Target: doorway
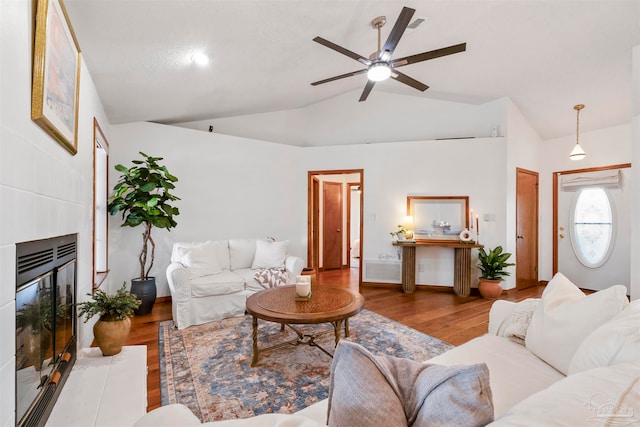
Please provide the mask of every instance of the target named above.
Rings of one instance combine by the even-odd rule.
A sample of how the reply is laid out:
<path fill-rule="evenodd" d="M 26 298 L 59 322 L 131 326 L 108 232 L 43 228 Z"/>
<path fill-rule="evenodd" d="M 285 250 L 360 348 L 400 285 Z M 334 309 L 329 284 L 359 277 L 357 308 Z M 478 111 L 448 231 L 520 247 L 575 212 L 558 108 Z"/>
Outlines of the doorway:
<path fill-rule="evenodd" d="M 539 173 L 517 167 L 516 188 L 516 289 L 519 290 L 538 285 L 538 217 Z"/>
<path fill-rule="evenodd" d="M 354 252 L 361 253 L 363 243 L 362 228 L 364 187 L 363 169 L 354 169 L 350 170 L 336 170 L 308 171 L 308 267 L 320 271 L 332 268 L 350 267 L 350 254 Z M 361 257 L 357 258 L 359 270 L 358 276 L 361 283 Z M 338 252 L 338 263 L 332 258 Z M 350 190 L 356 187 L 360 187 L 358 192 Z M 336 202 L 338 191 L 341 202 Z M 357 221 L 353 221 L 353 215 L 357 216 Z M 357 208 L 357 212 L 351 211 Z"/>
<path fill-rule="evenodd" d="M 553 273 L 560 271 L 581 288 L 595 291 L 604 289 L 614 284 L 624 284 L 629 290 L 630 276 L 630 203 L 631 183 L 630 164 L 556 172 L 553 176 L 553 225 L 554 229 L 553 242 Z"/>

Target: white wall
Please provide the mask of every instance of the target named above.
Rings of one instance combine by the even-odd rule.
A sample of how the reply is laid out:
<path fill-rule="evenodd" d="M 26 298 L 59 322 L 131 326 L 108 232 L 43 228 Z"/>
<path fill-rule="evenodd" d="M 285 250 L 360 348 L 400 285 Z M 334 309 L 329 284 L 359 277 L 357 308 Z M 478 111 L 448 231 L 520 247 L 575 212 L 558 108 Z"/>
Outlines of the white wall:
<path fill-rule="evenodd" d="M 97 117 L 107 137 L 110 131 L 108 122 L 88 71 L 83 62 L 80 80 L 79 139 L 77 155 L 73 156 L 30 120 L 33 14 L 32 1 L 0 1 L 0 55 L 2 62 L 0 69 L 0 90 L 2 94 L 0 102 L 0 284 L 0 399 L 0 426 L 15 426 L 15 243 L 73 233 L 78 233 L 78 249 L 77 290 L 79 299 L 84 300 L 92 285 L 92 196 L 93 116 Z M 89 346 L 92 339 L 91 324 L 79 322 L 79 346 Z"/>
<path fill-rule="evenodd" d="M 409 96 L 390 93 L 375 89 L 365 103 L 356 102 L 362 92 L 358 89 L 303 108 L 267 113 L 199 121 L 179 124 L 185 127 L 206 131 L 210 125 L 214 125 L 214 132 L 302 146 L 318 146 L 400 141 L 417 141 L 456 137 L 491 137 L 492 126 L 497 126 L 501 131 L 506 125 L 502 100 L 476 105 L 437 100 L 422 96 Z M 428 126 L 424 125 L 428 116 Z"/>
<path fill-rule="evenodd" d="M 140 150 L 152 155 L 165 157 L 165 164 L 179 179 L 175 193 L 183 199 L 178 205 L 181 210 L 177 227 L 170 232 L 155 229 L 156 249 L 156 264 L 152 272 L 158 280 L 158 295 L 169 295 L 164 272 L 169 262 L 171 244 L 176 241 L 265 236 L 291 240 L 292 252 L 306 258 L 307 170 L 327 170 L 364 169 L 364 204 L 363 259 L 377 259 L 380 254 L 397 254 L 388 235 L 405 216 L 407 195 L 468 195 L 475 212 L 495 214 L 496 223 L 482 223 L 481 243 L 491 247 L 504 243 L 506 216 L 504 166 L 506 162 L 506 142 L 504 138 L 493 138 L 447 141 L 427 141 L 330 147 L 300 148 L 208 133 L 176 127 L 145 123 L 112 126 L 111 164 L 128 164 Z M 120 219 L 116 217 L 110 220 L 110 260 L 112 280 L 122 282 L 134 277 L 140 241 L 140 231 L 119 227 Z M 425 264 L 424 272 L 418 275 L 417 283 L 453 286 L 453 252 L 449 250 L 420 248 L 417 255 L 418 263 Z M 113 186 L 118 174 L 114 174 L 109 178 Z"/>
<path fill-rule="evenodd" d="M 553 172 L 565 171 L 579 169 L 619 164 L 631 162 L 631 125 L 623 125 L 590 132 L 580 132 L 580 143 L 588 155 L 581 161 L 573 161 L 569 159 L 569 154 L 575 143 L 576 134 L 545 141 L 540 146 L 545 160 L 541 162 L 540 175 L 540 243 L 539 276 L 540 280 L 549 280 L 552 276 L 553 225 L 552 220 L 552 180 Z M 588 105 L 581 113 L 581 121 L 588 121 Z"/>
<path fill-rule="evenodd" d="M 155 263 L 150 275 L 157 277 L 158 296 L 169 296 L 165 273 L 170 260 L 171 247 L 174 242 L 272 236 L 279 240 L 290 240 L 288 252 L 306 258 L 307 172 L 300 162 L 300 148 L 151 123 L 135 123 L 112 126 L 112 137 L 110 141 L 110 164 L 131 166 L 131 160 L 140 158 L 139 150 L 153 156 L 164 157 L 162 163 L 179 179 L 172 193 L 183 199 L 175 204 L 180 210 L 180 215 L 176 217 L 177 227 L 171 230 L 153 229 L 152 236 L 156 242 Z M 137 257 L 142 245 L 141 228 L 121 227 L 121 215 L 115 215 L 109 222 L 109 258 L 112 280 L 117 283 L 128 282 L 139 274 Z M 112 168 L 109 180 L 112 189 L 120 176 Z"/>
<path fill-rule="evenodd" d="M 519 109 L 511 100 L 505 98 L 505 107 L 507 111 L 507 126 L 506 130 L 507 138 L 507 158 L 504 178 L 506 182 L 506 207 L 505 241 L 504 245 L 505 251 L 514 254 L 510 260 L 515 263 L 517 258 L 516 243 L 516 231 L 517 213 L 516 209 L 517 191 L 517 177 L 516 168 L 522 168 L 540 173 L 540 148 L 541 138 L 533 128 Z M 512 277 L 505 288 L 515 287 L 515 267 L 511 267 Z M 543 227 L 543 215 L 539 212 L 539 227 Z M 539 259 L 545 254 L 539 249 Z"/>
<path fill-rule="evenodd" d="M 634 196 L 632 199 L 631 218 L 637 219 L 640 218 L 640 45 L 635 47 L 632 52 L 632 87 L 633 91 L 632 106 L 632 165 L 632 187 Z M 636 261 L 631 263 L 631 276 L 630 291 L 632 300 L 640 298 L 640 262 L 636 262 L 640 259 L 640 226 L 637 220 L 633 220 L 631 227 L 631 248 L 630 259 Z"/>
<path fill-rule="evenodd" d="M 506 219 L 504 167 L 506 160 L 506 142 L 504 138 L 485 138 L 470 140 L 403 142 L 335 147 L 302 148 L 306 168 L 310 170 L 364 169 L 363 184 L 364 197 L 363 206 L 363 260 L 374 259 L 387 255 L 395 256 L 398 249 L 392 246 L 389 232 L 395 231 L 406 215 L 406 199 L 408 195 L 468 196 L 475 213 L 496 215 L 496 223 L 481 223 L 481 244 L 492 247 L 504 243 L 505 237 L 504 231 Z M 453 286 L 453 251 L 447 249 L 419 248 L 416 255 L 418 267 L 423 264 L 423 273 L 418 272 L 416 279 L 417 284 L 433 284 Z"/>

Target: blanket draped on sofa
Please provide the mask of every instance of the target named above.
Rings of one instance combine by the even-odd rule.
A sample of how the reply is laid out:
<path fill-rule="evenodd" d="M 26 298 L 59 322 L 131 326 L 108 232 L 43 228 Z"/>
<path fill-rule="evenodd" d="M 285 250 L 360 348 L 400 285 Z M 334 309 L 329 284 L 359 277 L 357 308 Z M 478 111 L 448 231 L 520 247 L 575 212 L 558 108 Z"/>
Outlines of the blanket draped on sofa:
<path fill-rule="evenodd" d="M 278 286 L 286 285 L 288 282 L 288 274 L 286 269 L 280 268 L 270 268 L 268 269 L 258 269 L 255 274 L 254 277 L 256 281 L 267 288 L 272 288 Z"/>

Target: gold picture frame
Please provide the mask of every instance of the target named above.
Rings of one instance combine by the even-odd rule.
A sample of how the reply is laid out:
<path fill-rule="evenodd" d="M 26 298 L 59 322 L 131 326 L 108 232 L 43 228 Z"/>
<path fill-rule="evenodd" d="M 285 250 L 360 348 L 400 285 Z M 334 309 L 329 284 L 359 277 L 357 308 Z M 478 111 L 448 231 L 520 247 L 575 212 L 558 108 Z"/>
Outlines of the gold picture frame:
<path fill-rule="evenodd" d="M 78 110 L 81 57 L 80 49 L 62 0 L 38 0 L 36 8 L 35 39 L 33 61 L 33 77 L 31 119 L 48 133 L 73 155 L 77 153 Z"/>
<path fill-rule="evenodd" d="M 459 241 L 461 232 L 465 229 L 469 229 L 468 196 L 407 196 L 407 215 L 412 215 L 414 222 L 414 237 L 416 241 L 444 242 Z"/>

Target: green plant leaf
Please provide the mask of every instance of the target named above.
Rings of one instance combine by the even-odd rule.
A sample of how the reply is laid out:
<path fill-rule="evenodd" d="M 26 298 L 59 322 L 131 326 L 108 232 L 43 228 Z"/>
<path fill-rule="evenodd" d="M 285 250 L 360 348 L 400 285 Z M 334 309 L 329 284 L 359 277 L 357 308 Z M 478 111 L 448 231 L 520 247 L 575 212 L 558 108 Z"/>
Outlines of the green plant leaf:
<path fill-rule="evenodd" d="M 148 182 L 144 184 L 138 189 L 142 192 L 149 192 L 155 189 L 156 188 L 156 184 L 153 182 Z"/>

